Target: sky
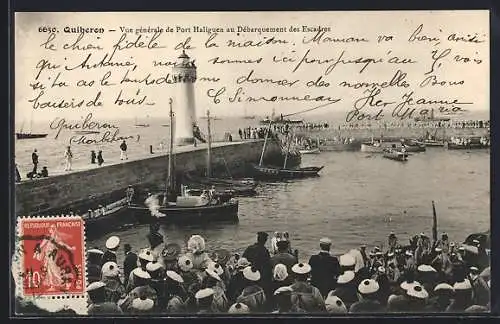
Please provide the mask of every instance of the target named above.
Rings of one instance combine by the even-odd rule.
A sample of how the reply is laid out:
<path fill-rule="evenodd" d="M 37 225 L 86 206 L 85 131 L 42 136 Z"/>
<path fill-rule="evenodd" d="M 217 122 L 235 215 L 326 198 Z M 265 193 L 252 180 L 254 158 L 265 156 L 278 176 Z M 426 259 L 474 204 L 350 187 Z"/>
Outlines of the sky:
<path fill-rule="evenodd" d="M 389 103 L 382 109 L 388 117 L 406 93 L 411 93 L 414 99 L 457 101 L 474 103 L 460 106 L 470 111 L 489 111 L 489 20 L 488 11 L 327 12 L 252 12 L 196 13 L 143 12 L 139 13 L 15 13 L 15 107 L 16 123 L 34 119 L 36 123 L 62 117 L 77 120 L 91 111 L 96 119 L 164 118 L 168 116 L 169 98 L 176 98 L 184 94 L 182 89 L 172 84 L 144 86 L 136 83 L 118 84 L 129 68 L 129 79 L 141 79 L 149 74 L 152 80 L 172 72 L 172 66 L 154 66 L 154 62 L 175 62 L 181 51 L 176 45 L 190 38 L 187 54 L 196 62 L 198 79 L 194 87 L 197 116 L 201 116 L 208 109 L 217 116 L 269 115 L 273 109 L 278 113 L 287 114 L 309 109 L 327 103 L 323 101 L 304 101 L 246 102 L 247 97 L 324 97 L 332 98 L 330 104 L 302 115 L 344 113 L 354 109 L 356 101 L 366 96 L 366 86 L 356 90 L 338 85 L 344 81 L 352 84 L 389 81 L 400 69 L 409 87 L 385 87 L 372 103 Z M 120 48 L 138 39 L 146 44 L 154 37 L 159 48 L 123 48 L 115 52 L 112 62 L 132 62 L 134 67 L 109 67 L 66 71 L 64 67 L 76 67 L 90 54 L 90 62 L 96 63 L 106 55 L 110 56 L 123 33 L 121 28 L 130 28 L 132 33 L 124 35 Z M 100 92 L 102 106 L 89 108 L 33 108 L 33 99 L 39 97 L 37 103 L 79 100 L 91 101 Z M 378 63 L 369 63 L 360 74 L 364 63 L 337 64 L 334 68 L 326 68 L 340 58 L 346 61 L 369 58 L 383 60 Z M 205 43 L 210 36 L 207 32 L 195 32 L 194 26 L 223 29 L 211 41 L 219 46 L 208 47 Z M 114 103 L 121 90 L 123 98 L 146 98 L 145 103 L 134 105 L 118 105 Z M 238 26 L 253 28 L 285 28 L 286 32 L 250 32 L 244 29 L 237 33 Z M 103 28 L 104 33 L 66 33 L 65 28 Z M 319 26 L 326 29 L 321 42 L 308 42 L 318 33 L 312 29 Z M 162 27 L 164 32 L 135 34 L 137 28 Z M 255 63 L 213 63 L 216 57 L 220 60 L 247 60 Z M 416 62 L 407 64 L 387 62 L 394 56 Z M 374 115 L 381 108 L 365 106 L 359 111 Z M 73 44 L 80 35 L 79 49 L 63 49 L 65 44 Z M 234 43 L 262 42 L 260 46 L 227 46 Z M 99 81 L 109 71 L 108 81 L 114 86 L 101 86 Z M 458 37 L 474 37 L 481 43 L 457 41 Z M 295 58 L 296 62 L 271 62 L 284 56 Z M 428 77 L 438 84 L 421 87 L 421 82 Z M 368 40 L 364 42 L 338 42 L 349 37 Z M 58 82 L 66 82 L 67 86 L 51 86 L 60 71 Z M 240 87 L 241 102 L 230 102 Z M 40 97 L 40 89 L 33 90 L 37 81 L 45 87 Z M 57 29 L 53 36 L 44 30 L 43 26 Z M 220 96 L 212 99 L 208 94 L 220 91 Z M 424 105 L 417 108 L 435 108 L 437 104 Z M 298 64 L 306 54 L 309 63 Z M 219 78 L 218 82 L 204 81 L 204 78 Z M 448 85 L 449 81 L 463 81 L 463 84 Z M 89 44 L 102 50 L 86 50 Z M 254 83 L 244 80 L 251 73 Z M 449 34 L 456 34 L 455 40 L 449 40 Z M 227 31 L 228 26 L 235 28 L 235 32 Z M 329 63 L 317 64 L 327 59 Z M 414 34 L 421 24 L 421 31 Z"/>

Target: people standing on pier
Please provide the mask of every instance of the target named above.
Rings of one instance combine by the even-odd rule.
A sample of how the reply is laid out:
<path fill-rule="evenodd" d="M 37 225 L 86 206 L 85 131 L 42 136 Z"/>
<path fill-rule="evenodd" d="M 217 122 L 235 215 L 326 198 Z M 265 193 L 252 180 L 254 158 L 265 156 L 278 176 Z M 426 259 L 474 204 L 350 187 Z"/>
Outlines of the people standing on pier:
<path fill-rule="evenodd" d="M 120 238 L 117 236 L 110 236 L 106 241 L 106 246 L 107 250 L 104 254 L 102 258 L 102 262 L 103 264 L 110 261 L 117 263 L 117 257 L 116 253 L 119 247 L 120 242 Z"/>
<path fill-rule="evenodd" d="M 37 167 L 39 163 L 39 157 L 37 153 L 37 149 L 34 149 L 33 153 L 32 154 L 32 159 L 33 167 L 32 174 L 35 175 L 37 174 Z"/>
<path fill-rule="evenodd" d="M 96 164 L 96 156 L 97 158 L 95 151 L 93 150 L 91 150 L 91 164 Z"/>
<path fill-rule="evenodd" d="M 126 160 L 128 159 L 127 152 L 127 145 L 125 140 L 124 139 L 120 145 L 120 160 Z"/>
<path fill-rule="evenodd" d="M 138 257 L 136 253 L 132 252 L 132 248 L 130 244 L 126 243 L 124 246 L 125 257 L 124 262 L 123 268 L 124 278 L 124 282 L 125 288 L 128 284 L 128 280 L 131 272 L 137 267 Z"/>
<path fill-rule="evenodd" d="M 71 150 L 70 146 L 67 146 L 66 150 L 64 154 L 65 164 L 65 171 L 71 171 L 73 154 Z"/>
<path fill-rule="evenodd" d="M 104 162 L 104 160 L 102 154 L 102 150 L 99 150 L 97 156 L 97 161 L 99 166 L 101 166 Z"/>

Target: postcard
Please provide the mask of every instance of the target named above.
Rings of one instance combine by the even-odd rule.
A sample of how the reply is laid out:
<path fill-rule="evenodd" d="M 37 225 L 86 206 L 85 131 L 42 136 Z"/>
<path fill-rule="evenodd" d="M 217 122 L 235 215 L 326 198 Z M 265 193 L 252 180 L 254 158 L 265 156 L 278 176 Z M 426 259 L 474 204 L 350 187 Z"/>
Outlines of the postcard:
<path fill-rule="evenodd" d="M 14 96 L 15 135 L 15 221 L 11 235 L 11 288 L 16 316 L 159 316 L 263 314 L 307 314 L 324 316 L 407 313 L 489 313 L 492 308 L 490 298 L 490 41 L 489 10 L 450 10 L 438 11 L 150 12 L 19 12 L 15 14 Z"/>

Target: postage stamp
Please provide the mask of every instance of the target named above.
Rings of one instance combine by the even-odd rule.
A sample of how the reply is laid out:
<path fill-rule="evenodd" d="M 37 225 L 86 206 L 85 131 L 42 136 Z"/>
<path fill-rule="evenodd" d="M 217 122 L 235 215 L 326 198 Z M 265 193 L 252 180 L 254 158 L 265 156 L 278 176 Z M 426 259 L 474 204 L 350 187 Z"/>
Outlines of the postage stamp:
<path fill-rule="evenodd" d="M 69 308 L 76 310 L 75 305 L 81 304 L 85 309 L 86 299 L 85 290 L 86 284 L 85 237 L 85 228 L 83 219 L 77 216 L 50 216 L 48 217 L 22 217 L 18 218 L 16 250 L 13 265 L 17 277 L 16 284 L 16 295 L 25 301 L 30 300 L 42 308 Z M 44 306 L 38 305 L 42 299 Z"/>

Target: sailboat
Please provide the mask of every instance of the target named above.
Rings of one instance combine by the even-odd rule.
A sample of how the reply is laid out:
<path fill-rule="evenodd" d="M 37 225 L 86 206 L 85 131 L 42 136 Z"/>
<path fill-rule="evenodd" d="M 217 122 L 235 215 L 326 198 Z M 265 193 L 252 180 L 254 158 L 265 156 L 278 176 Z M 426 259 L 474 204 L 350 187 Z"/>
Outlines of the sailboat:
<path fill-rule="evenodd" d="M 24 124 L 24 120 L 20 131 L 21 132 L 16 133 L 16 139 L 20 139 L 18 140 L 25 139 L 31 139 L 44 138 L 48 136 L 48 134 L 46 133 L 32 133 L 33 123 L 33 116 L 31 116 L 30 123 L 30 131 L 28 132 L 23 132 Z"/>
<path fill-rule="evenodd" d="M 162 221 L 168 223 L 184 224 L 209 223 L 216 221 L 237 221 L 239 202 L 231 197 L 227 200 L 219 199 L 209 199 L 201 191 L 200 196 L 192 195 L 193 191 L 185 190 L 183 185 L 177 186 L 175 175 L 175 156 L 173 153 L 173 145 L 174 131 L 173 120 L 172 99 L 170 99 L 170 144 L 168 170 L 168 175 L 165 190 L 154 193 L 149 191 L 143 205 L 132 204 L 127 207 L 139 221 L 144 222 Z"/>
<path fill-rule="evenodd" d="M 135 127 L 149 127 L 151 126 L 147 123 L 138 123 L 137 118 L 135 118 Z M 146 117 L 149 118 L 149 115 Z"/>
<path fill-rule="evenodd" d="M 291 141 L 288 141 L 283 167 L 265 166 L 263 164 L 263 159 L 268 140 L 269 134 L 271 130 L 272 121 L 269 121 L 269 126 L 267 130 L 261 155 L 260 160 L 258 165 L 254 164 L 252 165 L 254 172 L 254 178 L 261 180 L 277 180 L 294 179 L 312 177 L 318 176 L 319 171 L 321 171 L 325 166 L 317 167 L 312 167 L 290 168 L 287 167 L 287 163 L 290 146 Z M 288 140 L 288 133 L 287 138 Z"/>
<path fill-rule="evenodd" d="M 208 110 L 206 115 L 208 129 L 207 142 L 207 162 L 206 177 L 198 177 L 187 174 L 185 176 L 190 183 L 190 186 L 207 189 L 213 186 L 216 192 L 224 195 L 239 196 L 252 196 L 257 193 L 255 189 L 257 185 L 253 180 L 245 179 L 232 179 L 216 178 L 212 177 L 212 163 L 211 140 L 211 126 L 210 122 L 211 120 L 210 113 Z"/>

